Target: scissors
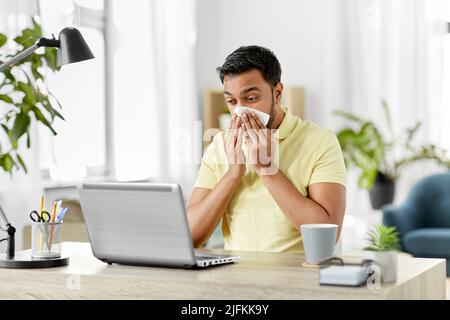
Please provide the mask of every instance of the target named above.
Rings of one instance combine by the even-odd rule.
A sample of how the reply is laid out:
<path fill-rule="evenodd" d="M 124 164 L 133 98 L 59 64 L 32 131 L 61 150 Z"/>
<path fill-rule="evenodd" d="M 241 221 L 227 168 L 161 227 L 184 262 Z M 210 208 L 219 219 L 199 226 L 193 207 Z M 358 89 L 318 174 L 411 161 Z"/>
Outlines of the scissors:
<path fill-rule="evenodd" d="M 30 213 L 30 217 L 32 221 L 36 222 L 40 222 L 45 223 L 49 222 L 51 218 L 50 214 L 46 211 L 42 211 L 42 213 L 40 214 L 35 210 L 34 210 Z"/>

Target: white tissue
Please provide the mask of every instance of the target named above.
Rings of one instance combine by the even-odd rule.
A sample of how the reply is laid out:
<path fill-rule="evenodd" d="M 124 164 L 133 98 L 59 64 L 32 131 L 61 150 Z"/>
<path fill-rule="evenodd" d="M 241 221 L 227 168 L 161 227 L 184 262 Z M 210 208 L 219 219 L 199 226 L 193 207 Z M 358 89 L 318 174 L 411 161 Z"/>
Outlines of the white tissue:
<path fill-rule="evenodd" d="M 269 114 L 247 107 L 243 106 L 239 106 L 234 109 L 234 113 L 239 116 L 241 116 L 242 112 L 245 111 L 251 111 L 255 112 L 263 124 L 265 126 L 266 126 L 269 120 L 270 116 Z"/>

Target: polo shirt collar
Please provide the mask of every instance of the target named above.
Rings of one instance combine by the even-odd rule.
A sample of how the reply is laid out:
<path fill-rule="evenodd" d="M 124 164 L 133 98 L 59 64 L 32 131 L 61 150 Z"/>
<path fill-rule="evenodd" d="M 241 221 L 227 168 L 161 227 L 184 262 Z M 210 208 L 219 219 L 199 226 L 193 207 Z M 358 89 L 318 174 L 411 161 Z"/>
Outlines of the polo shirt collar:
<path fill-rule="evenodd" d="M 299 118 L 292 115 L 287 109 L 288 108 L 283 108 L 284 112 L 285 110 L 285 115 L 283 120 L 282 121 L 275 134 L 274 137 L 279 139 L 280 140 L 287 138 L 292 131 L 296 125 L 297 119 L 300 119 Z"/>

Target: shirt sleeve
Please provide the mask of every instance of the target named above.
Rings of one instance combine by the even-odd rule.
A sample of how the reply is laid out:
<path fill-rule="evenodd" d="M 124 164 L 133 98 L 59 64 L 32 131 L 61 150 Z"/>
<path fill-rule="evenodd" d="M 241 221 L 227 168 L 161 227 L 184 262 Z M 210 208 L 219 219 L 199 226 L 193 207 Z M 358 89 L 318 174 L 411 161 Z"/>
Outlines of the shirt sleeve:
<path fill-rule="evenodd" d="M 216 135 L 212 142 L 208 146 L 202 158 L 201 164 L 197 176 L 194 187 L 213 189 L 218 181 L 218 177 L 216 165 L 217 161 L 217 146 L 218 140 Z"/>
<path fill-rule="evenodd" d="M 346 186 L 346 169 L 344 160 L 338 139 L 332 131 L 327 129 L 325 134 L 322 138 L 319 148 L 319 153 L 310 178 L 310 185 L 315 183 L 324 182 L 337 183 Z"/>

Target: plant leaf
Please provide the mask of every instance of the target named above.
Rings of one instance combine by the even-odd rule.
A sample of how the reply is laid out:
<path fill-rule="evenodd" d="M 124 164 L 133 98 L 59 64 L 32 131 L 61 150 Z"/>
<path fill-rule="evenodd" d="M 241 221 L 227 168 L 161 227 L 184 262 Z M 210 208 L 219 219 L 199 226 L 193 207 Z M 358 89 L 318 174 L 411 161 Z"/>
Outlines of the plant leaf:
<path fill-rule="evenodd" d="M 9 172 L 11 173 L 14 166 L 16 165 L 13 159 L 9 153 L 3 155 L 3 161 L 2 165 L 5 171 Z"/>
<path fill-rule="evenodd" d="M 27 28 L 22 31 L 22 34 L 13 39 L 15 40 L 14 41 L 20 45 L 22 45 L 24 48 L 25 49 L 35 44 L 39 37 L 39 36 L 36 35 L 33 29 Z"/>
<path fill-rule="evenodd" d="M 1 100 L 7 103 L 13 104 L 13 102 L 12 97 L 11 99 L 8 95 L 0 94 L 0 100 Z"/>
<path fill-rule="evenodd" d="M 19 81 L 17 85 L 17 90 L 22 92 L 25 94 L 23 100 L 23 102 L 29 106 L 33 106 L 36 102 L 36 98 L 34 90 L 34 88 L 31 84 L 27 84 L 21 81 Z"/>
<path fill-rule="evenodd" d="M 55 117 L 59 117 L 61 119 L 65 121 L 64 117 L 51 105 L 50 100 L 48 97 L 44 97 L 41 102 L 42 106 L 50 113 L 52 117 L 52 122 Z"/>
<path fill-rule="evenodd" d="M 38 67 L 37 69 L 33 64 L 31 70 L 33 75 L 35 79 L 43 79 L 43 78 L 42 74 L 38 71 Z"/>
<path fill-rule="evenodd" d="M 10 136 L 11 142 L 13 145 L 14 149 L 17 149 L 17 143 L 20 138 L 26 131 L 29 125 L 30 121 L 30 119 L 27 113 L 20 112 L 17 115 L 14 122 L 13 127 L 10 132 Z"/>
<path fill-rule="evenodd" d="M 61 110 L 63 109 L 63 108 L 60 102 L 53 93 L 49 92 L 49 96 L 56 101 L 56 102 Z M 50 102 L 50 99 L 49 100 Z M 53 106 L 53 103 L 52 104 Z"/>
<path fill-rule="evenodd" d="M 15 42 L 23 46 L 24 48 L 25 49 L 33 45 L 37 42 L 38 39 L 42 37 L 42 30 L 40 25 L 35 18 L 32 18 L 32 24 L 33 24 L 32 28 L 27 28 L 23 30 L 21 34 L 14 39 Z"/>
<path fill-rule="evenodd" d="M 23 160 L 21 156 L 18 154 L 16 154 L 17 159 L 20 164 L 25 172 L 26 174 L 28 171 L 26 165 Z"/>
<path fill-rule="evenodd" d="M 10 131 L 8 127 L 4 124 L 1 124 L 0 126 L 2 127 L 6 134 L 7 135 L 9 136 L 9 131 Z"/>
<path fill-rule="evenodd" d="M 341 110 L 335 110 L 333 113 L 333 115 L 342 117 L 343 118 L 361 124 L 367 122 L 362 119 L 348 112 Z"/>
<path fill-rule="evenodd" d="M 37 19 L 37 17 L 33 17 L 32 19 L 33 27 L 34 34 L 38 37 L 42 37 L 42 31 L 41 26 L 36 19 Z"/>
<path fill-rule="evenodd" d="M 412 141 L 416 133 L 421 126 L 422 123 L 419 121 L 417 121 L 415 125 L 413 127 L 406 129 L 407 135 L 405 143 L 407 147 L 410 147 Z"/>
<path fill-rule="evenodd" d="M 0 48 L 4 45 L 5 45 L 8 39 L 7 36 L 2 33 L 0 33 Z"/>
<path fill-rule="evenodd" d="M 16 82 L 16 80 L 14 76 L 12 75 L 11 70 L 12 69 L 9 69 L 2 71 L 4 74 L 6 78 L 7 79 L 12 83 Z"/>
<path fill-rule="evenodd" d="M 57 62 L 57 52 L 56 48 L 49 47 L 45 47 L 44 58 L 48 66 L 53 72 L 61 70 L 60 69 L 60 67 L 58 67 Z"/>
<path fill-rule="evenodd" d="M 11 131 L 5 124 L 1 124 L 1 126 L 5 132 L 9 139 L 11 146 L 13 149 L 17 149 L 18 147 L 18 142 L 16 138 L 12 136 L 12 132 Z"/>
<path fill-rule="evenodd" d="M 27 148 L 29 149 L 31 146 L 31 140 L 29 130 L 27 130 L 27 139 L 26 144 L 27 142 Z"/>
<path fill-rule="evenodd" d="M 389 106 L 388 105 L 386 100 L 382 98 L 381 103 L 381 104 L 383 108 L 385 116 L 389 131 L 390 131 L 392 140 L 395 140 L 396 138 L 393 125 L 392 118 Z"/>
<path fill-rule="evenodd" d="M 32 73 L 35 80 L 42 79 L 43 79 L 43 77 L 41 73 L 39 72 L 39 68 L 42 67 L 43 63 L 42 62 L 41 55 L 35 54 L 34 54 L 30 56 L 31 68 Z M 28 82 L 31 83 L 31 81 Z"/>
<path fill-rule="evenodd" d="M 37 120 L 39 121 L 49 128 L 54 135 L 57 135 L 56 131 L 53 129 L 50 123 L 45 117 L 42 112 L 38 107 L 34 106 L 31 109 L 35 115 Z"/>
<path fill-rule="evenodd" d="M 372 122 L 365 121 L 359 118 L 351 116 L 344 112 L 347 117 L 353 118 L 362 125 L 359 130 L 354 130 L 351 128 L 344 128 L 337 133 L 337 137 L 342 149 L 346 164 L 352 164 L 359 168 L 361 171 L 358 181 L 359 187 L 369 189 L 373 186 L 376 177 L 381 164 L 384 160 L 387 147 L 378 130 Z"/>
<path fill-rule="evenodd" d="M 378 225 L 368 232 L 368 239 L 369 245 L 364 250 L 381 251 L 385 251 L 398 250 L 400 246 L 399 247 L 400 241 L 398 232 L 395 226 L 390 227 L 382 225 Z"/>

